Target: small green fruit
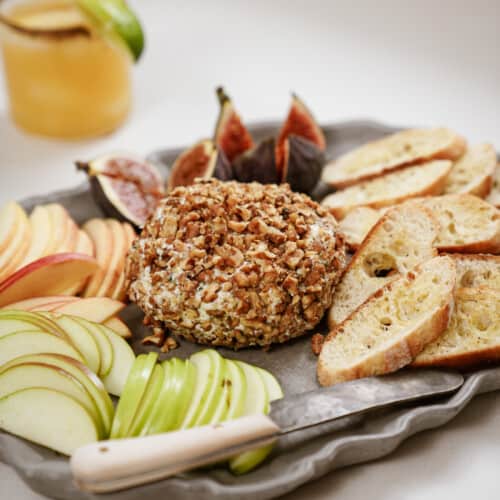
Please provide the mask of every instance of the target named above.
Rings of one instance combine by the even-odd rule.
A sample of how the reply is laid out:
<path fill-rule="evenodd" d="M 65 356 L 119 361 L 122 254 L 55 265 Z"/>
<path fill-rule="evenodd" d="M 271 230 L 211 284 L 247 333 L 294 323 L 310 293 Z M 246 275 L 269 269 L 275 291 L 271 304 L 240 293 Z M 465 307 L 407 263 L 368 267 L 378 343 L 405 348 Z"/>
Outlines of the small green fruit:
<path fill-rule="evenodd" d="M 124 42 L 132 54 L 135 61 L 139 60 L 144 48 L 144 34 L 140 22 L 124 0 L 76 0 L 78 5 L 98 26 L 103 31 L 119 38 Z"/>

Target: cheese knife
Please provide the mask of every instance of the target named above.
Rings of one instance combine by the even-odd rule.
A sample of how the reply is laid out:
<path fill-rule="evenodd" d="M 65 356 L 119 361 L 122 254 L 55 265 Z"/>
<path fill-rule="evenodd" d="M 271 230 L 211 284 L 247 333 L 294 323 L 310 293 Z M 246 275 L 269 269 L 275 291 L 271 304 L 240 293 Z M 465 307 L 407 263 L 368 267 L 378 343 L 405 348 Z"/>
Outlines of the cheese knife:
<path fill-rule="evenodd" d="M 248 450 L 272 444 L 282 436 L 347 417 L 432 397 L 443 396 L 454 392 L 462 386 L 464 379 L 459 373 L 434 370 L 418 370 L 356 380 L 296 395 L 287 396 L 283 399 L 272 402 L 269 415 L 252 415 L 221 423 L 144 437 L 95 442 L 77 449 L 72 456 L 70 463 L 75 482 L 83 490 L 98 493 L 111 492 L 166 478 L 184 471 L 223 460 Z"/>

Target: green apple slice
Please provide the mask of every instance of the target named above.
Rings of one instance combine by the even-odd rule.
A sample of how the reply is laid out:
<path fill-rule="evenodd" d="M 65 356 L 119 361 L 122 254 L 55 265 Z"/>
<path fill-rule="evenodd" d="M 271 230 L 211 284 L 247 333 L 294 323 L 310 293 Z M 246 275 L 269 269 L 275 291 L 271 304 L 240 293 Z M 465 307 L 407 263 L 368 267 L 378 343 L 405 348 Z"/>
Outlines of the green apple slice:
<path fill-rule="evenodd" d="M 77 401 L 66 394 L 51 389 L 41 388 L 29 388 L 8 395 L 0 400 L 0 426 L 3 430 L 66 455 L 70 455 L 79 447 L 99 440 L 99 435 L 97 427 L 89 412 Z"/>
<path fill-rule="evenodd" d="M 175 406 L 176 402 L 173 397 L 174 391 L 174 386 L 172 374 L 172 364 L 165 360 L 160 366 L 163 371 L 163 379 L 160 391 L 140 431 L 140 435 L 143 436 L 160 433 L 167 432 L 170 428 L 175 418 Z"/>
<path fill-rule="evenodd" d="M 187 360 L 184 361 L 177 358 L 173 358 L 168 361 L 172 366 L 172 376 L 174 388 L 174 394 L 172 397 L 175 402 L 176 408 L 176 412 L 172 429 L 177 429 L 181 428 L 182 423 L 189 409 L 192 398 L 195 388 L 197 377 L 197 371 L 196 367 L 191 361 Z"/>
<path fill-rule="evenodd" d="M 28 354 L 44 353 L 48 352 L 62 354 L 73 358 L 83 363 L 84 360 L 80 353 L 70 344 L 65 340 L 47 332 L 27 330 L 10 334 L 0 338 L 0 365 L 1 365 L 17 357 Z"/>
<path fill-rule="evenodd" d="M 114 413 L 114 409 L 112 401 L 99 378 L 82 363 L 70 357 L 53 353 L 43 353 L 27 355 L 16 358 L 0 367 L 0 375 L 5 370 L 13 366 L 24 363 L 42 363 L 59 368 L 73 375 L 87 390 L 92 397 L 96 406 L 99 410 L 104 425 L 106 438 L 109 434 Z"/>
<path fill-rule="evenodd" d="M 183 361 L 177 358 L 172 358 L 162 363 L 162 367 L 165 372 L 161 391 L 147 421 L 144 425 L 141 431 L 141 435 L 151 435 L 170 431 L 178 428 L 181 423 L 190 401 L 193 392 L 196 379 L 196 370 L 193 364 L 188 361 Z"/>
<path fill-rule="evenodd" d="M 283 398 L 284 394 L 282 389 L 277 379 L 268 371 L 258 367 L 256 367 L 260 374 L 265 384 L 268 395 L 269 403 L 279 399 Z M 267 412 L 269 412 L 269 408 Z"/>
<path fill-rule="evenodd" d="M 214 350 L 208 349 L 196 353 L 191 356 L 190 360 L 195 366 L 197 371 L 195 388 L 189 408 L 180 428 L 188 428 L 208 423 L 212 417 L 218 403 L 222 390 L 222 378 L 224 367 L 224 358 Z"/>
<path fill-rule="evenodd" d="M 136 62 L 140 57 L 144 48 L 144 34 L 140 23 L 135 15 L 124 0 L 76 0 L 79 6 L 94 22 L 100 30 L 124 42 L 130 51 Z"/>
<path fill-rule="evenodd" d="M 164 369 L 161 365 L 157 364 L 154 369 L 145 391 L 140 405 L 137 410 L 130 428 L 127 434 L 127 437 L 134 437 L 140 435 L 155 405 L 159 401 L 159 397 L 163 386 L 165 373 Z M 164 404 L 168 405 L 164 400 Z"/>
<path fill-rule="evenodd" d="M 111 370 L 114 360 L 113 348 L 110 341 L 107 336 L 103 334 L 97 324 L 80 317 L 73 316 L 73 319 L 89 331 L 97 344 L 100 355 L 100 370 L 98 374 L 101 378 L 106 376 Z"/>
<path fill-rule="evenodd" d="M 20 331 L 36 331 L 53 335 L 53 333 L 47 331 L 42 328 L 26 322 L 18 320 L 7 320 L 3 321 L 0 321 L 0 338 L 7 336 Z M 66 341 L 66 338 L 62 339 Z M 55 337 L 64 338 L 57 336 Z"/>
<path fill-rule="evenodd" d="M 138 356 L 132 366 L 117 406 L 111 430 L 111 437 L 112 439 L 126 436 L 131 425 L 138 408 L 139 408 L 146 388 L 155 366 L 158 358 L 158 353 L 142 354 Z"/>
<path fill-rule="evenodd" d="M 243 416 L 258 414 L 266 414 L 269 410 L 269 398 L 264 380 L 257 367 L 239 361 L 235 361 L 243 368 L 247 382 L 247 396 Z M 231 471 L 236 474 L 242 474 L 247 472 L 255 467 L 265 459 L 273 447 L 266 447 L 248 451 L 238 455 L 229 461 L 229 466 Z"/>
<path fill-rule="evenodd" d="M 131 347 L 124 339 L 109 328 L 103 325 L 95 324 L 95 327 L 98 328 L 111 344 L 113 352 L 113 362 L 110 370 L 103 379 L 104 386 L 112 395 L 121 396 L 129 373 L 135 360 L 135 355 Z"/>
<path fill-rule="evenodd" d="M 40 363 L 22 363 L 4 370 L 0 375 L 0 399 L 10 394 L 26 389 L 36 387 L 42 387 L 55 390 L 66 394 L 70 396 L 83 406 L 90 414 L 98 429 L 99 438 L 105 438 L 106 434 L 103 422 L 100 414 L 91 395 L 80 381 L 64 370 L 53 366 Z"/>
<path fill-rule="evenodd" d="M 86 361 L 87 366 L 96 374 L 100 373 L 101 357 L 98 345 L 92 334 L 79 322 L 70 316 L 58 315 L 52 315 L 53 321 L 57 323 L 66 333 L 69 337 L 74 345 L 79 349 Z"/>
<path fill-rule="evenodd" d="M 231 420 L 242 416 L 245 408 L 245 404 L 247 396 L 247 381 L 242 367 L 234 361 L 226 358 L 226 375 L 230 382 L 231 390 L 228 410 L 224 420 Z"/>
<path fill-rule="evenodd" d="M 0 336 L 6 334 L 12 333 L 15 331 L 30 329 L 39 329 L 63 338 L 69 340 L 64 330 L 61 328 L 53 321 L 42 314 L 25 311 L 15 310 L 0 310 Z"/>

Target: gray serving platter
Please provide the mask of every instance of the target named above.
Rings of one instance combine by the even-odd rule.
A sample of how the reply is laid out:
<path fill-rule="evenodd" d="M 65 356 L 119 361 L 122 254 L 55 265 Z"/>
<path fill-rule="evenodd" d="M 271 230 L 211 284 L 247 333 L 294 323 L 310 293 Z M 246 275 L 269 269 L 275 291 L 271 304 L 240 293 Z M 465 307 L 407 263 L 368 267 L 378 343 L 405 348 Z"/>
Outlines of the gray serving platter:
<path fill-rule="evenodd" d="M 444 425 L 453 418 L 478 394 L 500 389 L 500 368 L 491 368 L 469 373 L 462 388 L 451 397 L 362 417 L 352 417 L 308 431 L 299 432 L 282 439 L 266 462 L 249 474 L 237 478 L 222 467 L 189 472 L 176 477 L 117 493 L 103 496 L 88 494 L 77 489 L 73 483 L 67 459 L 48 450 L 11 435 L 0 432 L 0 460 L 12 466 L 32 489 L 51 498 L 74 500 L 104 498 L 111 500 L 162 499 L 263 499 L 275 498 L 331 471 L 349 465 L 373 460 L 389 454 L 405 439 L 421 431 Z M 309 334 L 285 345 L 277 346 L 266 352 L 259 349 L 246 349 L 235 352 L 219 348 L 222 355 L 251 362 L 268 369 L 278 377 L 286 395 L 306 392 L 318 388 L 315 376 L 316 357 L 311 352 Z M 324 126 L 329 156 L 333 158 L 354 147 L 394 131 L 396 129 L 366 121 L 354 121 Z M 100 214 L 90 195 L 86 184 L 75 189 L 26 200 L 22 204 L 28 209 L 39 203 L 56 202 L 62 203 L 79 223 Z M 141 324 L 141 313 L 135 306 L 128 306 L 122 314 L 135 333 L 134 348 L 137 353 L 152 350 L 143 346 L 140 341 L 147 331 Z M 182 149 L 155 152 L 150 157 L 166 175 L 169 166 Z M 276 134 L 279 123 L 261 123 L 250 128 L 256 139 Z M 184 358 L 202 347 L 183 341 L 179 349 L 160 357 L 176 356 Z M 314 196 L 318 198 L 327 191 L 325 186 L 319 186 Z M 415 369 L 415 377 L 420 376 Z"/>

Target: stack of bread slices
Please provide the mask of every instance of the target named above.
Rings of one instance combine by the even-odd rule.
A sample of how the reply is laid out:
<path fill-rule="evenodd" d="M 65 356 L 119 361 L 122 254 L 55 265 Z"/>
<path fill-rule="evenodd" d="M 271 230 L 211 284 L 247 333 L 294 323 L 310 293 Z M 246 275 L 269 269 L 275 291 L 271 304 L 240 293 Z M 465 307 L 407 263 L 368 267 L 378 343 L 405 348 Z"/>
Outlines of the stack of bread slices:
<path fill-rule="evenodd" d="M 354 254 L 336 289 L 332 306 L 328 314 L 329 334 L 319 343 L 316 335 L 314 345 L 319 353 L 318 378 L 323 386 L 357 378 L 393 372 L 405 366 L 448 367 L 464 369 L 500 360 L 500 203 L 499 168 L 494 147 L 488 144 L 469 146 L 461 136 L 447 128 L 406 130 L 365 145 L 337 159 L 325 167 L 323 180 L 338 190 L 321 202 L 339 221 L 340 228 Z"/>

